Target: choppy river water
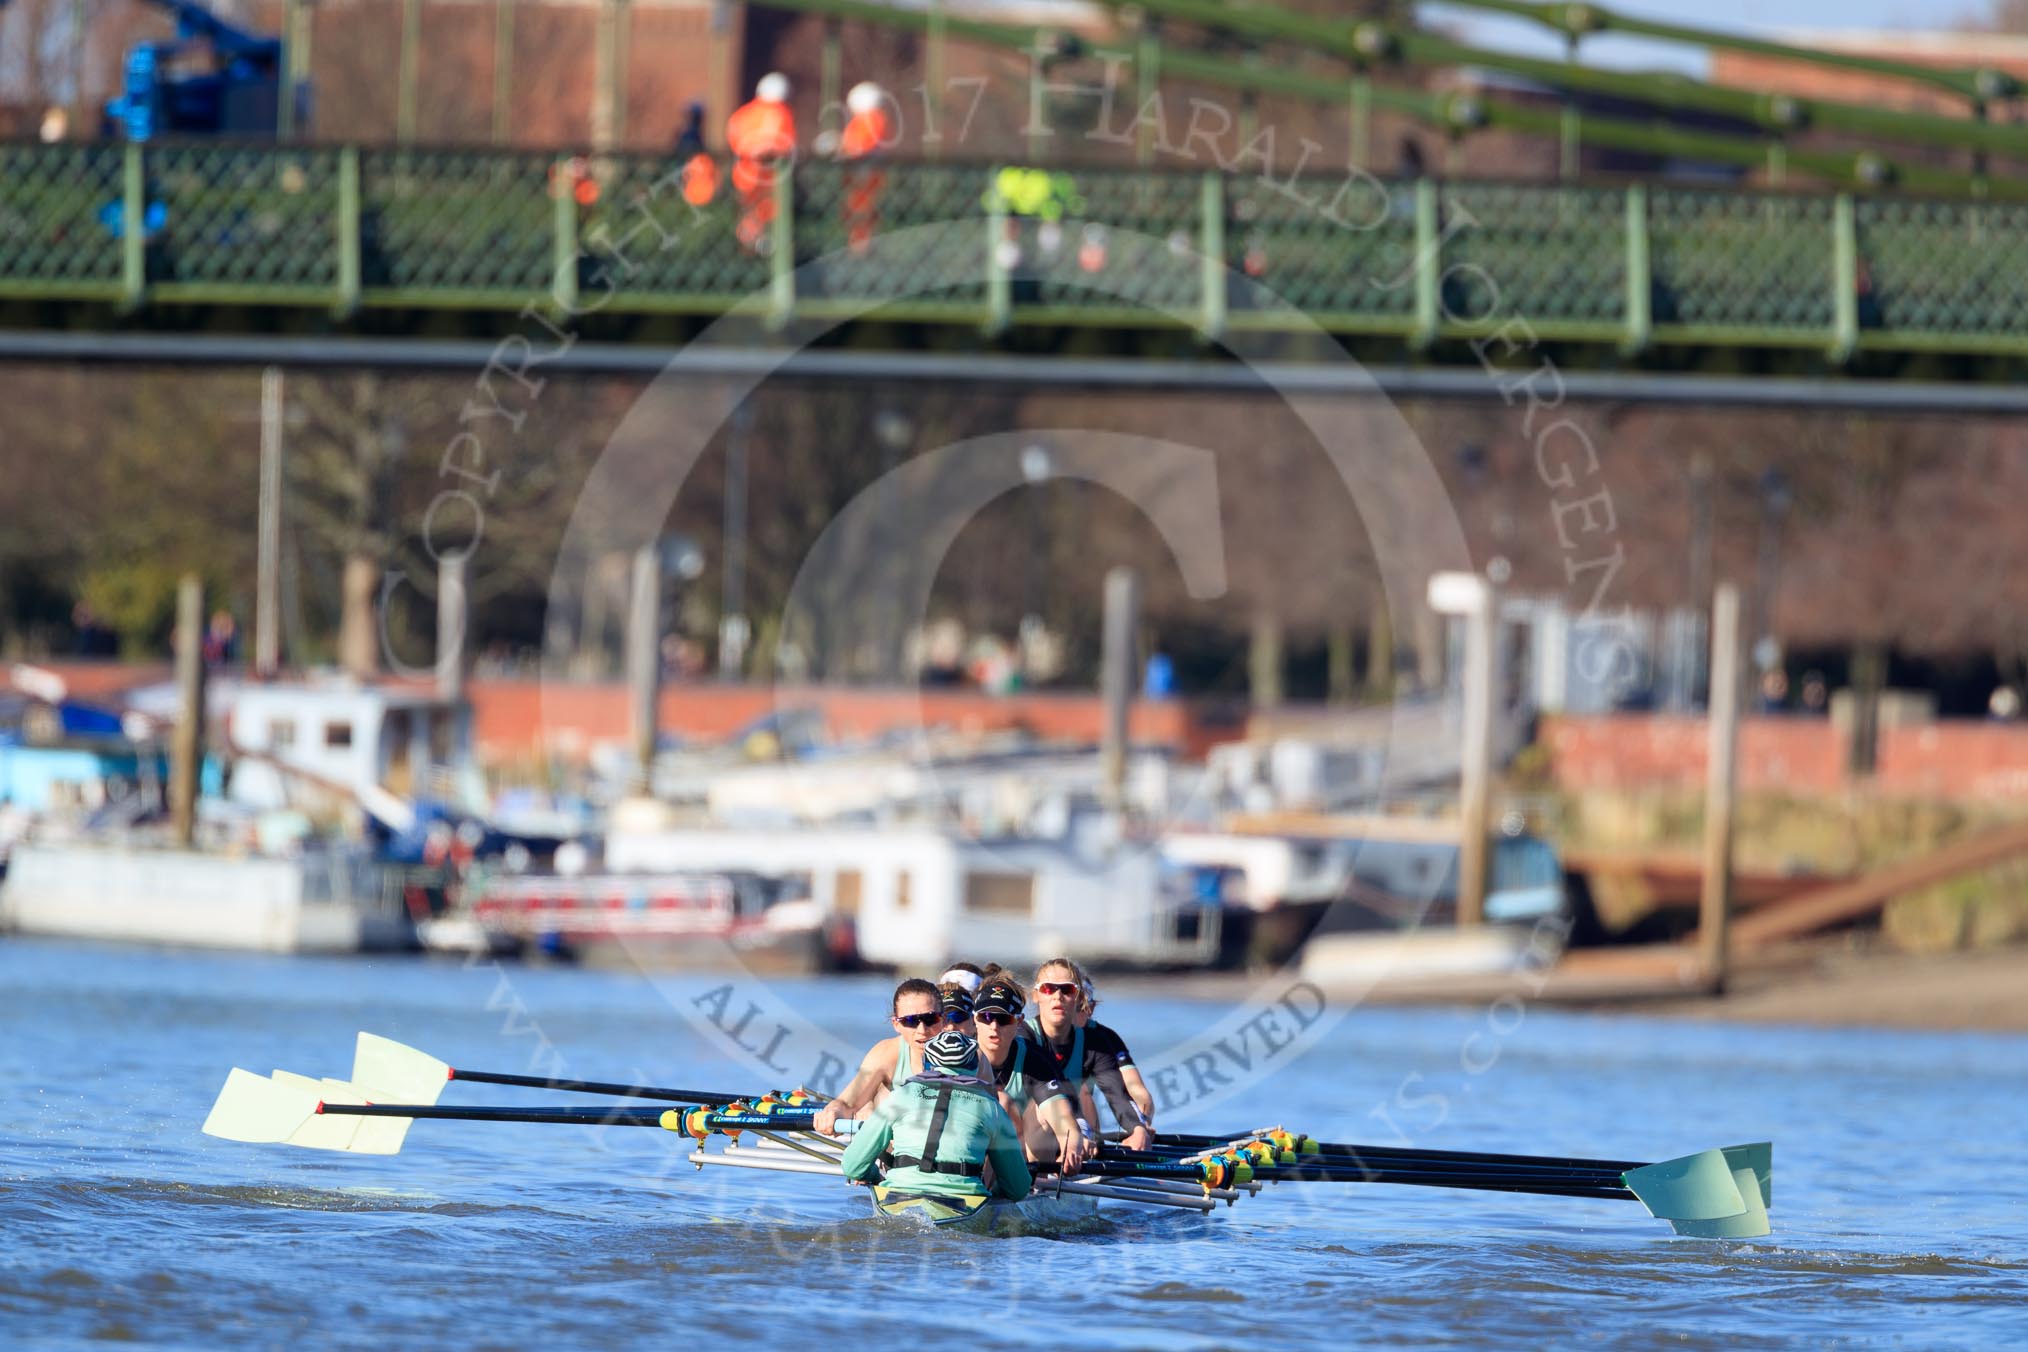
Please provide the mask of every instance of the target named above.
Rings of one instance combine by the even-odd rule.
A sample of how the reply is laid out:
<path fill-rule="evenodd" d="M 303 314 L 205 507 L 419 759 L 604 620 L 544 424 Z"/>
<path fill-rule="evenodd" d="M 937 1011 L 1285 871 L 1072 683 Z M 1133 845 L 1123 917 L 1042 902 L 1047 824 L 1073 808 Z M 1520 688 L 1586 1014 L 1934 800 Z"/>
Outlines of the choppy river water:
<path fill-rule="evenodd" d="M 1465 1343 L 1990 1345 L 2028 1342 L 2028 1038 L 1728 1026 L 1527 1010 L 1329 1010 L 1313 1046 L 1276 1045 L 1306 1005 L 1193 1066 L 1179 1049 L 1225 1011 L 1141 994 L 1110 999 L 1102 1012 L 1152 1068 L 1173 1060 L 1172 1097 L 1215 1085 L 1223 1102 L 1176 1107 L 1163 1126 L 1204 1131 L 1282 1122 L 1321 1138 L 1652 1159 L 1753 1139 L 1775 1141 L 1774 1237 L 1749 1243 L 1678 1240 L 1630 1203 L 1339 1184 L 1285 1185 L 1210 1216 L 1124 1213 L 1082 1232 L 995 1239 L 934 1233 L 866 1218 L 860 1194 L 826 1179 L 692 1168 L 665 1132 L 421 1122 L 398 1157 L 345 1156 L 215 1141 L 197 1130 L 229 1066 L 347 1075 L 355 1029 L 377 1030 L 472 1068 L 763 1090 L 755 1057 L 792 1054 L 722 981 L 395 959 L 371 961 L 184 954 L 0 940 L 0 1341 L 41 1346 L 120 1338 L 172 1345 L 640 1345 L 697 1339 L 858 1345 L 874 1338 L 1107 1347 Z M 840 1039 L 863 1044 L 884 1032 L 883 981 L 770 981 L 767 994 Z M 528 1092 L 454 1084 L 444 1102 L 530 1102 Z M 711 1031 L 712 1019 L 754 1050 L 744 1057 Z"/>

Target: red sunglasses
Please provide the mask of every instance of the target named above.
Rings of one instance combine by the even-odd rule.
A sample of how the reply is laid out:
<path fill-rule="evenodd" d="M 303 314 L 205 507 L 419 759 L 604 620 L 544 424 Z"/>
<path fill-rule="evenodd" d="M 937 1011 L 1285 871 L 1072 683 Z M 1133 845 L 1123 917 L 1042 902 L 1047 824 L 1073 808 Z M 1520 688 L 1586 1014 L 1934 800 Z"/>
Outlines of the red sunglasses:
<path fill-rule="evenodd" d="M 1037 990 L 1040 994 L 1049 995 L 1070 995 L 1081 994 L 1081 986 L 1076 983 L 1045 983 L 1038 984 Z"/>

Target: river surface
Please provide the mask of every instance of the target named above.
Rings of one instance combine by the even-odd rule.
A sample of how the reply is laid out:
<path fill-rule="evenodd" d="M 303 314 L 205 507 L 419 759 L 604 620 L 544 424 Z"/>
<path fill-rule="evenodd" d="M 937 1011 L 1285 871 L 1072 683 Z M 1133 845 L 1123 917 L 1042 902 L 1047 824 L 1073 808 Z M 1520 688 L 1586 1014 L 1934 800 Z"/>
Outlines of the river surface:
<path fill-rule="evenodd" d="M 753 1062 L 799 1054 L 723 980 L 402 960 L 361 961 L 186 954 L 3 940 L 0 951 L 0 1342 L 47 1347 L 113 1338 L 179 1346 L 677 1346 L 703 1336 L 738 1345 L 863 1345 L 874 1338 L 1074 1347 L 1190 1347 L 1450 1344 L 1987 1346 L 2028 1343 L 2028 1038 L 1725 1026 L 1525 1009 L 1327 1011 L 1307 1049 L 1287 1040 L 1312 1007 L 1299 997 L 1215 1073 L 1208 1061 L 1171 1076 L 1165 1127 L 1210 1131 L 1280 1122 L 1325 1139 L 1652 1159 L 1756 1139 L 1776 1143 L 1772 1239 L 1680 1240 L 1632 1203 L 1344 1184 L 1283 1185 L 1215 1214 L 1123 1212 L 1079 1232 L 997 1238 L 936 1233 L 864 1216 L 862 1194 L 828 1179 L 693 1168 L 662 1131 L 418 1122 L 398 1157 L 363 1157 L 216 1141 L 197 1130 L 229 1067 L 347 1076 L 355 1029 L 377 1030 L 470 1068 L 742 1089 L 774 1087 Z M 821 1029 L 863 1045 L 884 1032 L 884 981 L 767 982 L 768 993 Z M 1217 1006 L 1130 994 L 1101 1010 L 1151 1067 L 1226 1013 Z M 571 1096 L 452 1084 L 444 1103 L 583 1102 Z M 1181 1100 L 1213 1087 L 1227 1096 L 1213 1108 Z"/>

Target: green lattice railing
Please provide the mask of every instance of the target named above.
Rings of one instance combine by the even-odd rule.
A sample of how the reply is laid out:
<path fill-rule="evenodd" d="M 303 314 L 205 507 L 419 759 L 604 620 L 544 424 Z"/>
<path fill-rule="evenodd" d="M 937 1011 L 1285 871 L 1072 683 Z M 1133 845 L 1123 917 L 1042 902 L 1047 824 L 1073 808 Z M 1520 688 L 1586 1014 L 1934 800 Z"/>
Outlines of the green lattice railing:
<path fill-rule="evenodd" d="M 922 323 L 1288 329 L 1311 323 L 1333 332 L 1435 341 L 1517 323 L 1539 340 L 1676 345 L 2028 354 L 2028 205 L 1688 189 L 1320 179 L 1283 183 L 1234 175 L 891 164 L 872 169 L 815 162 L 781 174 L 767 197 L 775 215 L 741 238 L 742 208 L 726 173 L 708 202 L 686 202 L 676 164 L 653 156 L 570 159 L 515 153 L 181 146 L 40 146 L 0 145 L 0 298 L 145 307 L 272 307 L 349 316 L 363 309 L 516 311 L 531 304 L 615 314 L 764 312 L 776 319 L 849 317 L 876 305 L 885 316 Z"/>

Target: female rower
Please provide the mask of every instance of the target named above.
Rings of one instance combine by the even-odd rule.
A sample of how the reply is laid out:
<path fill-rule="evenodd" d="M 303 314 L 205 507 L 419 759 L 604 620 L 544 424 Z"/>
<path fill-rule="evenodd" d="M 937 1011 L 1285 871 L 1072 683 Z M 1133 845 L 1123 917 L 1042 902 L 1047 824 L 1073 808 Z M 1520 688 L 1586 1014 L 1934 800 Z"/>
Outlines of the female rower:
<path fill-rule="evenodd" d="M 985 970 L 969 962 L 956 962 L 938 978 L 938 986 L 955 983 L 964 987 L 968 994 L 976 995 L 980 989 L 985 975 Z"/>
<path fill-rule="evenodd" d="M 896 1034 L 878 1042 L 867 1052 L 851 1082 L 813 1118 L 813 1129 L 830 1135 L 839 1119 L 855 1117 L 860 1109 L 874 1106 L 894 1087 L 922 1070 L 922 1049 L 938 1032 L 944 1021 L 943 997 L 937 986 L 920 978 L 911 978 L 898 984 L 891 1001 L 891 1020 Z"/>
<path fill-rule="evenodd" d="M 1061 1067 L 1035 1043 L 1020 1035 L 1026 995 L 1009 974 L 995 971 L 980 991 L 972 1008 L 982 1073 L 996 1086 L 1002 1106 L 1022 1128 L 1030 1159 L 1057 1159 L 1065 1175 L 1074 1174 L 1090 1153 L 1068 1091 L 1060 1077 Z"/>
<path fill-rule="evenodd" d="M 947 1029 L 923 1048 L 924 1071 L 898 1083 L 889 1099 L 865 1122 L 844 1152 L 840 1163 L 847 1178 L 863 1183 L 887 1182 L 890 1201 L 909 1194 L 960 1198 L 975 1207 L 990 1196 L 1020 1201 L 1033 1187 L 1015 1125 L 980 1078 L 979 1052 L 973 1039 Z M 891 1154 L 883 1171 L 882 1153 Z"/>
<path fill-rule="evenodd" d="M 975 1032 L 973 1021 L 973 992 L 962 983 L 947 981 L 938 984 L 939 1007 L 942 1015 L 942 1027 L 947 1030 L 954 1029 L 968 1037 L 974 1036 Z"/>
<path fill-rule="evenodd" d="M 1099 1025 L 1102 1037 L 1109 1037 L 1118 1043 L 1115 1059 L 1128 1092 L 1140 1112 L 1142 1121 L 1152 1125 L 1155 1110 L 1152 1094 L 1132 1060 L 1131 1055 L 1117 1032 L 1103 1025 Z M 1090 1028 L 1099 999 L 1087 973 L 1083 980 L 1083 995 L 1075 1020 L 1080 1028 Z"/>
<path fill-rule="evenodd" d="M 1120 1066 L 1132 1059 L 1119 1035 L 1102 1024 L 1079 1025 L 1076 1017 L 1090 981 L 1079 964 L 1067 957 L 1050 959 L 1038 970 L 1035 988 L 1038 1014 L 1027 1022 L 1030 1035 L 1062 1065 L 1065 1083 L 1080 1101 L 1086 1085 L 1094 1083 L 1127 1133 L 1122 1143 L 1127 1149 L 1144 1149 L 1153 1141 L 1152 1122 L 1127 1090 Z M 1095 1113 L 1085 1112 L 1096 1133 Z"/>

